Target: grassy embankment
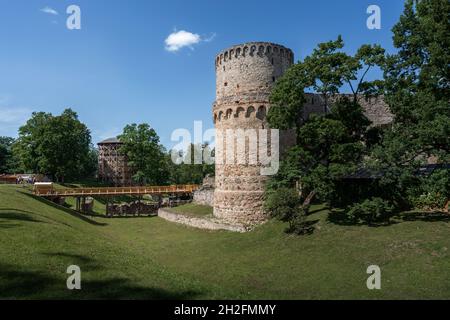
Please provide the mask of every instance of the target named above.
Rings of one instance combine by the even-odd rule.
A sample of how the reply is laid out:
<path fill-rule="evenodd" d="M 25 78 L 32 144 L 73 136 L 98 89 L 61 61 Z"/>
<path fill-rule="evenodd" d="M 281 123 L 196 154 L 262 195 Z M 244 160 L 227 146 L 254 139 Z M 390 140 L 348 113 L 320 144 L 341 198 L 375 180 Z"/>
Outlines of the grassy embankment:
<path fill-rule="evenodd" d="M 306 236 L 291 236 L 283 232 L 284 224 L 273 221 L 244 234 L 221 231 L 217 232 L 199 230 L 168 222 L 156 217 L 109 219 L 101 217 L 83 217 L 69 209 L 64 209 L 32 196 L 26 188 L 1 185 L 0 190 L 0 298 L 52 298 L 123 298 L 176 299 L 180 298 L 205 299 L 221 298 L 290 299 L 376 299 L 385 298 L 402 299 L 425 298 L 450 299 L 450 216 L 411 216 L 389 226 L 377 227 L 339 225 L 329 221 L 329 212 L 317 206 L 310 218 L 314 223 L 314 233 Z M 382 291 L 369 291 L 366 287 L 367 267 L 373 264 L 380 265 L 382 272 Z M 67 267 L 73 264 L 80 266 L 82 273 L 82 291 L 70 291 L 66 289 Z M 194 205 L 185 207 L 185 211 L 196 212 Z M 201 208 L 199 212 L 208 213 L 209 208 Z"/>

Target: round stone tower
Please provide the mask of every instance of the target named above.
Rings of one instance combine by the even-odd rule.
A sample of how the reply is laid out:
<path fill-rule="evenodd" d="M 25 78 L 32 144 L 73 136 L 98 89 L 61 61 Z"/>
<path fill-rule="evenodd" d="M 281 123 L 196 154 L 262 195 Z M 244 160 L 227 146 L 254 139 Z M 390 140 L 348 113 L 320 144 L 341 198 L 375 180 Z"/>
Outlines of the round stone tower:
<path fill-rule="evenodd" d="M 229 162 L 227 153 L 236 152 L 228 148 L 230 144 L 237 145 L 237 140 L 227 139 L 227 132 L 233 131 L 240 135 L 244 134 L 239 129 L 248 130 L 244 150 L 246 160 L 255 155 L 255 151 L 249 147 L 251 139 L 256 137 L 259 142 L 260 129 L 267 129 L 266 115 L 269 108 L 269 96 L 276 80 L 293 64 L 294 56 L 291 50 L 280 45 L 266 42 L 252 42 L 230 47 L 217 55 L 215 63 L 216 73 L 216 100 L 213 107 L 213 114 L 216 131 L 216 185 L 214 196 L 214 215 L 232 224 L 255 225 L 267 219 L 263 211 L 263 200 L 266 181 L 268 177 L 261 174 L 261 165 L 259 157 L 257 163 L 241 163 L 236 160 Z M 217 161 L 221 153 L 223 161 Z"/>

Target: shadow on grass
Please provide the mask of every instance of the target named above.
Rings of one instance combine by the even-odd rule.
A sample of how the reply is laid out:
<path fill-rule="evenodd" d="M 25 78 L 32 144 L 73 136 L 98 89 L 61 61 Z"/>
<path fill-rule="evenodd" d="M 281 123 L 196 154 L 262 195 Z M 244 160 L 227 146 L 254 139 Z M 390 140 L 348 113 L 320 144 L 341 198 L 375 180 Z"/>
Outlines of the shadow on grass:
<path fill-rule="evenodd" d="M 32 222 L 39 223 L 47 223 L 45 222 L 37 219 L 32 216 L 29 212 L 17 209 L 9 208 L 0 208 L 0 219 L 18 221 Z"/>
<path fill-rule="evenodd" d="M 152 299 L 156 300 L 165 299 L 178 300 L 195 298 L 199 293 L 192 290 L 175 292 L 155 287 L 145 287 L 136 285 L 127 279 L 114 277 L 104 280 L 87 280 L 81 279 L 81 290 L 68 290 L 66 286 L 66 280 L 69 275 L 64 272 L 67 270 L 61 270 L 59 277 L 53 274 L 36 271 L 21 270 L 16 266 L 0 263 L 0 299 Z M 105 273 L 109 271 L 105 267 Z"/>
<path fill-rule="evenodd" d="M 20 212 L 21 215 L 25 215 L 29 217 L 25 219 L 16 219 L 17 220 L 27 221 L 30 222 L 47 223 L 46 221 L 40 220 L 35 219 L 33 216 L 38 216 L 50 221 L 56 224 L 60 224 L 71 228 L 73 227 L 69 224 L 50 218 L 50 217 L 33 212 L 11 208 L 1 208 L 0 211 L 0 218 L 2 218 L 1 210 L 17 212 Z M 12 218 L 13 221 L 15 219 L 14 218 L 10 217 Z M 16 225 L 19 226 L 21 225 Z"/>
<path fill-rule="evenodd" d="M 384 221 L 373 221 L 369 223 L 368 222 L 358 221 L 351 219 L 346 215 L 344 210 L 338 209 L 332 209 L 328 215 L 327 221 L 337 225 L 346 226 L 353 226 L 384 227 L 389 226 L 399 223 L 391 219 Z"/>
<path fill-rule="evenodd" d="M 67 253 L 59 252 L 47 252 L 41 254 L 43 255 L 54 258 L 59 258 L 64 259 L 69 261 L 69 259 L 72 264 L 83 265 L 88 265 L 91 267 L 96 263 L 94 259 L 82 255 L 76 254 Z"/>
<path fill-rule="evenodd" d="M 152 214 L 148 214 L 134 215 L 115 215 L 107 217 L 107 218 L 112 219 L 125 219 L 142 218 L 154 218 L 158 216 L 158 214 L 156 213 Z M 101 217 L 105 217 L 107 216 L 103 216 Z"/>
<path fill-rule="evenodd" d="M 308 216 L 318 213 L 325 211 L 329 211 L 331 209 L 325 206 L 321 206 L 323 207 L 319 207 L 309 211 L 308 214 Z"/>
<path fill-rule="evenodd" d="M 22 225 L 15 223 L 11 223 L 3 221 L 0 221 L 0 229 L 10 229 L 14 228 L 19 227 Z"/>
<path fill-rule="evenodd" d="M 403 221 L 412 221 L 433 222 L 444 222 L 449 223 L 450 221 L 450 215 L 449 213 L 439 212 L 406 212 L 397 216 L 397 218 L 401 219 Z"/>
<path fill-rule="evenodd" d="M 283 231 L 287 234 L 298 235 L 303 236 L 312 235 L 316 229 L 315 226 L 320 220 L 318 219 L 316 220 L 312 220 L 304 222 L 303 226 L 299 229 L 294 227 L 289 226 Z"/>
<path fill-rule="evenodd" d="M 32 194 L 25 192 L 21 192 L 21 193 L 38 201 L 52 207 L 70 214 L 70 215 L 90 224 L 98 226 L 105 226 L 108 224 L 106 223 L 102 223 L 92 220 L 73 210 L 64 206 L 59 205 L 51 201 L 41 197 L 36 196 Z"/>
<path fill-rule="evenodd" d="M 370 224 L 366 222 L 356 221 L 349 219 L 344 210 L 337 210 L 335 209 L 330 212 L 327 220 L 332 223 L 339 225 L 348 226 L 361 226 L 378 227 L 389 226 L 400 223 L 405 222 L 419 221 L 426 222 L 450 222 L 450 214 L 441 212 L 405 212 L 392 216 L 389 220 L 385 221 L 371 222 Z"/>

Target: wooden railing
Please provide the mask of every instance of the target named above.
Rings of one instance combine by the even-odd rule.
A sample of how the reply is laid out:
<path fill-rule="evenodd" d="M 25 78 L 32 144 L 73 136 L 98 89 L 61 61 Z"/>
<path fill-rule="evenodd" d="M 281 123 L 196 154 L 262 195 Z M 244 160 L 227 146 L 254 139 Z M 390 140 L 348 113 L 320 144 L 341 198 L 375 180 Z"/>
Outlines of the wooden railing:
<path fill-rule="evenodd" d="M 0 175 L 0 183 L 15 184 L 17 181 L 17 176 L 9 175 Z"/>
<path fill-rule="evenodd" d="M 195 191 L 199 188 L 199 185 L 175 185 L 171 186 L 153 186 L 131 187 L 107 187 L 85 188 L 61 189 L 35 188 L 34 193 L 35 195 L 44 197 L 55 196 L 67 197 L 90 196 L 103 196 L 126 195 L 136 195 L 169 194 L 178 194 L 191 193 Z"/>

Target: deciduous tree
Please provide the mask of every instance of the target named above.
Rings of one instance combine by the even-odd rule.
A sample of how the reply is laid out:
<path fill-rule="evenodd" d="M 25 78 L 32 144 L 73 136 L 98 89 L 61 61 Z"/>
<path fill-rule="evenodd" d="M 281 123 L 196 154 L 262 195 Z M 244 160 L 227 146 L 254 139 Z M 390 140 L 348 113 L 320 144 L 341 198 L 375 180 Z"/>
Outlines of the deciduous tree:
<path fill-rule="evenodd" d="M 133 178 L 138 184 L 152 184 L 157 185 L 166 184 L 169 179 L 169 175 L 166 156 L 164 148 L 159 142 L 159 137 L 154 129 L 147 123 L 141 124 L 132 124 L 128 125 L 123 129 L 123 133 L 117 138 L 124 143 L 121 151 L 127 156 L 129 165 L 132 169 L 134 173 Z"/>

